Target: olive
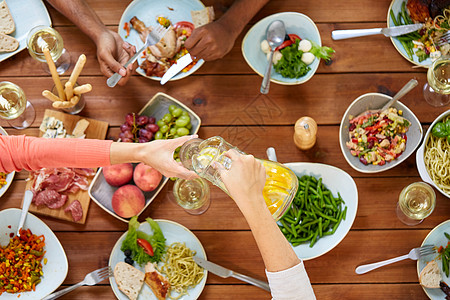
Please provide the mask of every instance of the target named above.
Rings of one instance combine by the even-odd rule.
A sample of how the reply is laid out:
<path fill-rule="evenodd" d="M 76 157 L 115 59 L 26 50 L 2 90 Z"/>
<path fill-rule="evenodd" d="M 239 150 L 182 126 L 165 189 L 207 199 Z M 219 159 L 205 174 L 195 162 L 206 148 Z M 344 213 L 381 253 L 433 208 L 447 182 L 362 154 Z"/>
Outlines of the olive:
<path fill-rule="evenodd" d="M 124 252 L 124 254 L 126 257 L 130 257 L 132 253 L 130 249 L 126 249 Z"/>
<path fill-rule="evenodd" d="M 134 260 L 130 257 L 126 257 L 124 261 L 128 264 L 131 265 L 135 264 L 134 263 Z"/>

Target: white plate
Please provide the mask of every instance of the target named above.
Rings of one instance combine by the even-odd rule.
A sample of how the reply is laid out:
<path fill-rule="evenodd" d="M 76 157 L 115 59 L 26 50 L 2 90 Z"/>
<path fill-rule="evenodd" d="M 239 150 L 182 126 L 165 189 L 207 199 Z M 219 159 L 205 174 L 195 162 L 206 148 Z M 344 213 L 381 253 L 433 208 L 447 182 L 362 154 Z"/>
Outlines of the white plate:
<path fill-rule="evenodd" d="M 261 51 L 260 43 L 266 39 L 266 30 L 270 23 L 276 20 L 281 20 L 284 22 L 286 29 L 286 33 L 291 34 L 296 34 L 301 38 L 316 42 L 320 47 L 322 44 L 320 34 L 316 25 L 309 17 L 303 14 L 295 12 L 284 12 L 268 16 L 257 23 L 248 31 L 243 40 L 241 50 L 246 61 L 251 68 L 259 75 L 263 78 L 267 64 L 267 59 L 266 54 Z M 271 82 L 284 85 L 295 85 L 304 83 L 311 79 L 318 67 L 320 62 L 320 58 L 316 58 L 313 63 L 308 66 L 312 69 L 307 74 L 299 78 L 290 78 L 284 77 L 280 74 L 272 70 L 271 77 Z"/>
<path fill-rule="evenodd" d="M 7 182 L 6 185 L 2 186 L 0 189 L 0 197 L 7 191 L 13 180 L 15 174 L 14 170 L 13 172 L 7 174 L 6 179 Z M 0 126 L 0 135 L 8 135 L 6 131 Z"/>
<path fill-rule="evenodd" d="M 432 230 L 430 232 L 423 241 L 421 246 L 426 245 L 433 245 L 437 247 L 441 246 L 445 247 L 449 240 L 445 237 L 444 232 L 450 233 L 450 220 L 447 220 L 437 226 Z M 426 288 L 422 287 L 429 298 L 433 300 L 445 300 L 445 293 L 439 289 L 434 289 Z M 438 255 L 430 255 L 422 259 L 417 260 L 417 273 L 419 277 L 420 272 L 426 265 L 430 260 L 434 259 Z M 442 263 L 439 258 L 437 261 L 442 277 L 443 281 L 450 285 L 450 280 L 442 271 Z"/>
<path fill-rule="evenodd" d="M 428 67 L 432 63 L 430 57 L 425 60 L 421 62 L 418 61 L 418 57 L 414 54 L 413 55 L 413 59 L 411 60 L 407 54 L 406 50 L 398 39 L 394 37 L 390 37 L 391 41 L 395 48 L 405 59 L 414 64 L 418 66 Z M 390 16 L 390 11 L 392 8 L 392 10 L 397 18 L 398 11 L 399 13 L 401 10 L 402 3 L 408 1 L 406 0 L 393 0 L 391 3 L 387 12 L 387 27 L 395 27 L 395 26 Z"/>
<path fill-rule="evenodd" d="M 309 247 L 309 243 L 302 244 L 293 248 L 298 257 L 304 260 L 308 260 L 316 258 L 326 253 L 334 248 L 342 241 L 349 231 L 355 219 L 358 205 L 358 193 L 356 185 L 351 176 L 342 170 L 330 165 L 315 163 L 286 163 L 285 166 L 289 168 L 299 177 L 304 175 L 313 176 L 317 178 L 321 177 L 323 183 L 336 198 L 338 192 L 339 192 L 347 207 L 346 219 L 342 220 L 336 231 L 333 235 L 325 236 L 317 240 L 313 247 Z"/>
<path fill-rule="evenodd" d="M 188 21 L 192 23 L 191 10 L 200 10 L 205 7 L 201 1 L 197 0 L 135 0 L 130 3 L 123 13 L 119 23 L 118 32 L 124 41 L 136 46 L 136 50 L 142 48 L 144 44 L 140 38 L 138 32 L 131 28 L 130 30 L 130 34 L 126 39 L 126 30 L 123 28 L 125 23 L 129 23 L 132 17 L 136 16 L 148 26 L 152 26 L 156 25 L 156 16 L 163 16 L 169 19 L 174 24 L 181 21 Z M 180 72 L 168 81 L 178 80 L 186 77 L 192 74 L 203 65 L 204 60 L 200 59 L 188 72 Z M 151 76 L 147 76 L 144 70 L 139 67 L 135 70 L 141 75 L 150 79 L 160 81 L 162 77 Z M 143 62 L 143 58 L 139 55 L 138 60 L 139 66 Z"/>
<path fill-rule="evenodd" d="M 201 243 L 195 235 L 188 229 L 182 225 L 172 221 L 167 220 L 157 219 L 156 221 L 160 227 L 165 238 L 167 246 L 175 242 L 184 242 L 188 248 L 196 252 L 196 256 L 206 259 L 206 253 Z M 118 262 L 124 261 L 125 257 L 124 253 L 120 250 L 122 243 L 126 236 L 127 232 L 125 232 L 119 239 L 113 247 L 110 257 L 109 264 L 113 269 Z M 204 270 L 204 276 L 200 283 L 193 288 L 188 289 L 188 294 L 180 298 L 180 300 L 193 300 L 198 298 L 203 290 L 207 279 L 207 270 Z M 150 300 L 157 299 L 151 290 L 149 286 L 144 283 L 138 298 L 138 300 Z M 127 296 L 119 290 L 113 276 L 109 280 L 113 291 L 117 298 L 121 300 L 128 300 Z M 153 232 L 147 221 L 141 223 L 139 230 L 149 234 Z M 135 267 L 144 272 L 144 268 L 139 266 L 135 263 Z M 179 294 L 176 293 L 171 293 L 175 296 Z"/>
<path fill-rule="evenodd" d="M 51 20 L 47 10 L 44 4 L 41 0 L 30 0 L 26 1 L 26 5 L 23 1 L 13 0 L 5 0 L 8 6 L 14 20 L 16 29 L 10 36 L 15 37 L 19 42 L 19 46 L 17 50 L 13 52 L 4 52 L 0 53 L 0 62 L 12 56 L 26 48 L 27 48 L 26 41 L 28 33 L 31 29 L 39 25 L 51 26 Z"/>
<path fill-rule="evenodd" d="M 66 255 L 63 248 L 58 239 L 49 227 L 45 223 L 35 216 L 30 213 L 28 213 L 24 226 L 25 229 L 30 229 L 33 234 L 45 236 L 45 248 L 46 253 L 44 257 L 48 258 L 47 264 L 43 264 L 43 275 L 40 282 L 36 287 L 36 291 L 12 294 L 8 293 L 3 293 L 0 298 L 7 300 L 31 300 L 40 299 L 50 294 L 60 286 L 66 278 L 68 270 L 68 263 Z M 11 208 L 0 211 L 0 245 L 5 247 L 9 242 L 11 232 L 16 233 L 21 213 L 21 209 Z"/>

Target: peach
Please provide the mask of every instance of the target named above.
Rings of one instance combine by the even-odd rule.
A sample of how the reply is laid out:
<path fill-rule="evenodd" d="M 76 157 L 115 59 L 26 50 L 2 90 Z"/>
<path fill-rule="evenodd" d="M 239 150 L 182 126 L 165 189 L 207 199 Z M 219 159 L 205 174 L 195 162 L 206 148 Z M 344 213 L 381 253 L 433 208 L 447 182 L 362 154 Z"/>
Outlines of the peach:
<path fill-rule="evenodd" d="M 112 199 L 112 207 L 115 213 L 120 216 L 124 218 L 129 218 L 139 214 L 145 206 L 145 198 L 143 192 L 139 188 L 134 185 L 125 185 L 117 189 L 114 193 Z"/>
<path fill-rule="evenodd" d="M 135 183 L 141 190 L 146 192 L 155 190 L 159 184 L 162 178 L 162 174 L 158 171 L 150 166 L 143 163 L 141 163 L 136 166 L 134 171 L 133 178 Z"/>
<path fill-rule="evenodd" d="M 121 164 L 117 164 L 109 166 L 103 167 L 103 174 L 105 179 L 107 183 L 113 186 L 117 187 L 121 186 L 130 182 L 133 176 L 133 165 L 130 163 L 123 163 Z"/>

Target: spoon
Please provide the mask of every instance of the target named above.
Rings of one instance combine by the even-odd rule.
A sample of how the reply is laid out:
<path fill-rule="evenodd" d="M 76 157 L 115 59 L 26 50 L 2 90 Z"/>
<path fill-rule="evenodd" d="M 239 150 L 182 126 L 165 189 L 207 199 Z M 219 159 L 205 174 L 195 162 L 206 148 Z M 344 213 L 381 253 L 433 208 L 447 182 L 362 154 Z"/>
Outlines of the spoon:
<path fill-rule="evenodd" d="M 408 83 L 403 86 L 400 91 L 396 93 L 392 99 L 384 105 L 381 109 L 375 110 L 369 110 L 364 112 L 359 115 L 358 116 L 358 117 L 363 115 L 372 114 L 384 111 L 395 104 L 397 101 L 409 92 L 415 87 L 418 85 L 418 81 L 414 79 L 411 79 Z"/>
<path fill-rule="evenodd" d="M 33 194 L 30 190 L 26 190 L 23 202 L 21 215 L 16 235 L 19 237 L 20 237 L 20 230 L 23 226 L 29 209 L 33 196 Z"/>
<path fill-rule="evenodd" d="M 286 33 L 285 26 L 283 22 L 279 20 L 274 20 L 268 27 L 266 33 L 266 38 L 268 42 L 271 49 L 270 53 L 269 60 L 261 86 L 260 91 L 263 94 L 267 94 L 269 90 L 270 78 L 272 66 L 272 62 L 273 56 L 275 49 L 283 43 Z"/>

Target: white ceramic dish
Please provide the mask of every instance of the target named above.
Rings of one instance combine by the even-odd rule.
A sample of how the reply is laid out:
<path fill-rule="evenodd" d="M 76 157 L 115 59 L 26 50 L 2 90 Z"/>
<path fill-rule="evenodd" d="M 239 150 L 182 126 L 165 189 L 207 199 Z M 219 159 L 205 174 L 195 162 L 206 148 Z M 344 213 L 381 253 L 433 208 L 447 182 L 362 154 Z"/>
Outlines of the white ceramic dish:
<path fill-rule="evenodd" d="M 422 144 L 418 149 L 416 153 L 416 163 L 419 174 L 423 181 L 427 182 L 433 186 L 441 193 L 445 196 L 449 198 L 450 198 L 450 194 L 449 194 L 445 192 L 435 184 L 429 175 L 425 165 L 424 158 L 424 154 L 425 146 L 431 133 L 431 131 L 435 124 L 443 119 L 447 116 L 450 115 L 450 110 L 447 110 L 447 111 L 438 116 L 429 127 L 426 133 L 424 138 L 424 142 Z"/>
<path fill-rule="evenodd" d="M 313 176 L 317 178 L 321 177 L 324 185 L 331 191 L 334 196 L 339 192 L 347 207 L 346 219 L 342 220 L 335 233 L 332 235 L 321 237 L 311 249 L 308 243 L 302 244 L 293 248 L 299 258 L 306 260 L 314 259 L 328 252 L 338 245 L 345 237 L 349 231 L 353 223 L 356 216 L 358 205 L 358 193 L 356 185 L 351 176 L 342 170 L 333 166 L 316 163 L 299 163 L 286 163 L 285 166 L 289 168 L 299 177 L 304 175 Z"/>
<path fill-rule="evenodd" d="M 320 34 L 316 25 L 309 17 L 303 14 L 295 12 L 284 12 L 268 16 L 257 23 L 248 31 L 243 40 L 241 49 L 245 60 L 252 69 L 263 78 L 267 64 L 267 59 L 266 54 L 261 51 L 260 43 L 266 39 L 266 32 L 267 28 L 272 21 L 281 20 L 285 23 L 286 33 L 291 34 L 296 34 L 301 38 L 316 42 L 318 45 L 322 46 Z M 287 78 L 272 70 L 271 77 L 271 82 L 284 85 L 295 85 L 304 83 L 311 79 L 318 67 L 321 59 L 316 58 L 313 63 L 308 66 L 312 69 L 304 76 L 299 78 Z"/>
<path fill-rule="evenodd" d="M 390 39 L 395 48 L 405 59 L 414 64 L 418 66 L 428 67 L 432 62 L 430 58 L 428 58 L 425 60 L 421 62 L 419 62 L 417 55 L 413 55 L 413 59 L 411 60 L 407 54 L 406 50 L 398 39 L 394 37 L 390 37 Z M 401 11 L 401 7 L 403 2 L 407 2 L 407 0 L 393 0 L 391 3 L 387 12 L 387 27 L 395 27 L 395 26 L 390 16 L 390 10 L 392 9 L 396 17 L 397 17 L 397 13 Z"/>
<path fill-rule="evenodd" d="M 45 249 L 46 253 L 44 257 L 48 258 L 47 264 L 43 264 L 43 272 L 44 276 L 41 277 L 41 282 L 36 287 L 36 291 L 15 294 L 3 293 L 0 298 L 7 300 L 30 300 L 41 299 L 55 291 L 63 282 L 67 276 L 68 268 L 68 263 L 66 255 L 63 248 L 58 239 L 49 227 L 45 223 L 35 216 L 30 213 L 28 213 L 24 226 L 25 229 L 30 229 L 33 234 L 45 236 Z M 21 213 L 21 209 L 11 208 L 0 211 L 0 245 L 3 247 L 9 243 L 10 233 L 16 233 Z"/>
<path fill-rule="evenodd" d="M 445 237 L 444 232 L 450 233 L 450 219 L 440 224 L 430 231 L 430 232 L 423 241 L 421 246 L 426 245 L 433 245 L 437 247 L 441 246 L 445 247 L 449 240 Z M 445 294 L 439 289 L 433 289 L 422 287 L 424 291 L 429 298 L 433 300 L 445 300 Z M 424 268 L 429 261 L 435 259 L 437 256 L 437 254 L 431 255 L 417 261 L 417 273 L 419 277 L 420 271 Z M 450 279 L 446 277 L 442 270 L 442 263 L 440 259 L 436 259 L 442 276 L 443 281 L 450 285 Z"/>
<path fill-rule="evenodd" d="M 15 177 L 15 173 L 14 171 L 12 172 L 7 174 L 6 177 L 6 181 L 7 181 L 6 185 L 2 186 L 0 189 L 0 197 L 7 191 L 13 181 L 14 175 Z M 8 135 L 6 131 L 0 126 L 0 135 Z"/>
<path fill-rule="evenodd" d="M 169 19 L 174 24 L 181 21 L 187 21 L 192 23 L 191 11 L 200 10 L 204 8 L 204 6 L 202 2 L 198 0 L 135 0 L 130 3 L 123 13 L 119 23 L 118 32 L 124 41 L 136 46 L 136 50 L 139 50 L 144 44 L 140 38 L 138 32 L 132 28 L 128 37 L 126 37 L 126 31 L 123 25 L 127 22 L 129 23 L 132 17 L 136 16 L 148 26 L 152 26 L 156 25 L 156 16 L 163 16 Z M 169 80 L 170 81 L 178 80 L 186 77 L 190 75 L 200 68 L 205 61 L 201 58 L 188 72 L 180 72 Z M 135 71 L 145 77 L 154 80 L 160 81 L 162 77 L 151 76 L 147 76 L 144 70 L 139 67 Z M 138 61 L 139 66 L 143 62 L 143 58 L 139 56 Z"/>
<path fill-rule="evenodd" d="M 0 52 L 0 62 L 12 56 L 26 48 L 27 48 L 26 39 L 29 31 L 36 26 L 41 25 L 51 26 L 51 20 L 47 10 L 42 0 L 28 0 L 25 6 L 22 1 L 12 0 L 6 0 L 6 1 L 15 23 L 16 31 L 9 35 L 15 38 L 19 41 L 19 46 L 17 50 L 13 52 Z"/>
<path fill-rule="evenodd" d="M 423 131 L 420 122 L 410 109 L 399 101 L 393 106 L 398 110 L 403 110 L 403 115 L 411 124 L 406 134 L 407 138 L 406 147 L 405 151 L 396 159 L 382 166 L 369 164 L 368 166 L 359 161 L 359 158 L 352 155 L 346 146 L 346 143 L 349 139 L 348 133 L 349 123 L 349 115 L 354 117 L 368 110 L 379 109 L 390 100 L 393 98 L 390 96 L 378 93 L 368 93 L 363 95 L 362 95 L 352 102 L 344 114 L 340 126 L 339 137 L 340 147 L 345 159 L 352 168 L 363 173 L 376 173 L 385 171 L 398 165 L 409 157 L 416 149 L 420 143 L 423 135 Z"/>
<path fill-rule="evenodd" d="M 173 104 L 176 105 L 189 113 L 191 120 L 192 127 L 190 131 L 191 135 L 197 133 L 201 124 L 201 120 L 199 116 L 188 107 L 179 101 L 172 97 L 163 93 L 157 93 L 141 110 L 138 114 L 141 115 L 153 116 L 158 120 L 162 118 L 168 112 L 168 107 Z M 127 223 L 129 220 L 121 217 L 113 211 L 111 202 L 113 193 L 117 190 L 117 187 L 110 186 L 105 179 L 102 172 L 102 168 L 99 168 L 96 175 L 92 181 L 88 191 L 91 198 L 94 202 L 111 215 Z M 170 178 L 163 177 L 159 185 L 154 191 L 148 192 L 144 192 L 146 202 L 144 207 L 138 215 L 139 215 L 146 209 L 159 193 Z"/>
<path fill-rule="evenodd" d="M 196 256 L 207 259 L 205 251 L 201 243 L 195 235 L 188 229 L 182 225 L 172 221 L 166 220 L 155 220 L 159 225 L 166 239 L 166 245 L 169 245 L 175 242 L 184 242 L 189 249 L 196 251 Z M 124 253 L 120 250 L 122 242 L 125 238 L 127 233 L 125 232 L 119 239 L 114 246 L 110 255 L 109 264 L 113 269 L 118 262 L 124 261 L 125 257 Z M 188 295 L 184 295 L 180 300 L 193 300 L 198 298 L 203 290 L 207 279 L 207 270 L 204 270 L 204 276 L 200 283 L 192 288 L 188 289 Z M 149 287 L 144 283 L 137 300 L 152 300 L 157 299 Z M 113 276 L 109 278 L 111 287 L 118 300 L 128 300 L 127 296 L 119 290 Z M 140 224 L 139 230 L 148 234 L 152 233 L 151 227 L 146 221 Z M 135 264 L 134 266 L 144 272 L 144 268 Z M 177 296 L 177 293 L 172 293 L 172 296 Z"/>

